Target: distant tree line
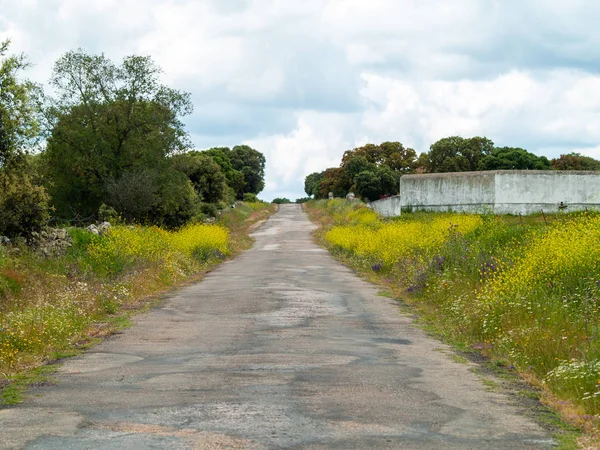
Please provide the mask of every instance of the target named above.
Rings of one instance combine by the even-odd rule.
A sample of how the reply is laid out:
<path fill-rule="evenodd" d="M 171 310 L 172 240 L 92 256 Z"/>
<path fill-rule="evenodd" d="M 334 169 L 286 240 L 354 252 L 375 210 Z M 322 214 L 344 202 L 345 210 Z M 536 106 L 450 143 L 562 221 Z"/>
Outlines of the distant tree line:
<path fill-rule="evenodd" d="M 108 215 L 119 216 L 125 221 L 176 227 L 244 198 L 254 200 L 264 187 L 265 156 L 247 145 L 214 148 L 204 151 L 191 150 L 191 143 L 181 119 L 193 111 L 190 94 L 167 87 L 159 81 L 161 70 L 148 56 L 128 56 L 118 66 L 103 55 L 91 55 L 82 50 L 68 52 L 56 61 L 50 81 L 53 95 L 46 94 L 42 87 L 19 78 L 19 73 L 29 65 L 24 55 L 11 56 L 7 55 L 10 41 L 0 44 L 0 235 L 25 235 L 44 226 L 50 218 L 67 221 L 74 218 L 95 219 Z"/>
<path fill-rule="evenodd" d="M 439 140 L 430 146 L 429 152 L 418 155 L 414 149 L 406 148 L 399 142 L 385 142 L 378 145 L 369 144 L 345 152 L 339 167 L 329 168 L 323 171 L 309 174 L 305 179 L 305 192 L 314 198 L 327 198 L 330 192 L 337 197 L 345 196 L 349 192 L 353 192 L 364 199 L 373 200 L 398 193 L 400 176 L 409 173 L 431 173 L 500 170 L 600 170 L 600 161 L 575 153 L 564 154 L 557 158 L 550 160 L 544 156 L 538 156 L 522 148 L 514 147 L 496 147 L 492 141 L 485 137 L 462 138 L 456 135 Z"/>

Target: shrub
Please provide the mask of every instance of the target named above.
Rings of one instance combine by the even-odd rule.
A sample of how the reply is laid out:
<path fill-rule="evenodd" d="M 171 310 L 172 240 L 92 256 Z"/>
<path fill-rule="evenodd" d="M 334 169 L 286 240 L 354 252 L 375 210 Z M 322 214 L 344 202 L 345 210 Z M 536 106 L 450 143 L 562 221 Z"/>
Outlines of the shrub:
<path fill-rule="evenodd" d="M 28 236 L 35 231 L 39 231 L 45 226 L 49 216 L 48 195 L 43 187 L 33 184 L 29 176 L 22 173 L 8 174 L 0 170 L 0 235 L 5 235 L 10 237 L 21 236 Z"/>
<path fill-rule="evenodd" d="M 218 213 L 217 205 L 212 203 L 203 203 L 200 205 L 200 209 L 201 213 L 207 216 L 212 217 L 217 217 Z"/>
<path fill-rule="evenodd" d="M 243 201 L 249 203 L 254 203 L 259 202 L 259 200 L 256 194 L 252 193 L 244 193 L 243 197 Z"/>

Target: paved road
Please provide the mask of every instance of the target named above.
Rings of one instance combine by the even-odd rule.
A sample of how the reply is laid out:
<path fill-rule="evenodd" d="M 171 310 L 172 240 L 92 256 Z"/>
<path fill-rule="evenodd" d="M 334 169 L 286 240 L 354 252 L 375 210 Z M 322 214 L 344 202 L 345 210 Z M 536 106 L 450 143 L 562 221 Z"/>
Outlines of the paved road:
<path fill-rule="evenodd" d="M 168 448 L 176 449 L 265 448 L 346 449 L 371 448 L 410 449 L 521 449 L 550 448 L 553 442 L 539 427 L 526 418 L 501 394 L 489 392 L 466 365 L 452 361 L 445 346 L 427 337 L 387 299 L 311 242 L 312 225 L 297 205 L 286 205 L 255 233 L 255 248 L 209 274 L 202 282 L 174 294 L 164 306 L 138 318 L 136 326 L 112 338 L 85 355 L 65 362 L 57 385 L 36 388 L 31 399 L 19 407 L 0 410 L 0 448 L 59 449 L 125 449 Z"/>

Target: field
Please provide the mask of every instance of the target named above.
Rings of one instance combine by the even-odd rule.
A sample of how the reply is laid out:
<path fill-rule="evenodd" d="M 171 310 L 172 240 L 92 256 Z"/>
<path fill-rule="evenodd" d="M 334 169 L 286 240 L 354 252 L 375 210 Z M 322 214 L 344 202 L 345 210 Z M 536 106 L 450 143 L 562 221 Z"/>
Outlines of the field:
<path fill-rule="evenodd" d="M 419 314 L 439 335 L 463 349 L 479 351 L 541 387 L 554 402 L 568 405 L 574 420 L 595 428 L 600 414 L 600 215 L 589 213 L 555 215 L 550 217 L 499 217 L 492 215 L 425 213 L 404 214 L 401 218 L 384 221 L 362 204 L 338 200 L 313 202 L 307 206 L 312 218 L 324 225 L 318 237 L 336 256 L 374 281 L 390 287 L 402 301 L 415 306 Z"/>

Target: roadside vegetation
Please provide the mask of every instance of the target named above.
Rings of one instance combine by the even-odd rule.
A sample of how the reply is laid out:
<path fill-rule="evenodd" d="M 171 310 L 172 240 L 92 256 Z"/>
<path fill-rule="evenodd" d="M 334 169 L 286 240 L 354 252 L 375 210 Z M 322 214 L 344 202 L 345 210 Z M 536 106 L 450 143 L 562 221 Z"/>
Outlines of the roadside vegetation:
<path fill-rule="evenodd" d="M 600 214 L 584 213 L 525 217 L 439 213 L 414 213 L 390 220 L 382 220 L 362 203 L 342 200 L 319 200 L 307 203 L 306 207 L 313 219 L 323 225 L 318 235 L 321 242 L 346 263 L 376 282 L 390 287 L 398 298 L 416 308 L 419 315 L 434 332 L 465 351 L 478 351 L 509 368 L 543 389 L 546 400 L 563 411 L 569 420 L 596 433 L 600 419 Z"/>
<path fill-rule="evenodd" d="M 28 382 L 38 383 L 41 375 L 50 372 L 42 364 L 73 353 L 127 325 L 129 312 L 149 307 L 157 295 L 173 287 L 195 279 L 228 256 L 249 245 L 248 227 L 272 213 L 276 206 L 261 202 L 257 196 L 264 188 L 265 155 L 246 145 L 195 150 L 181 118 L 192 113 L 191 95 L 161 83 L 161 70 L 149 56 L 130 55 L 117 64 L 102 55 L 92 55 L 80 49 L 68 52 L 57 59 L 49 79 L 50 91 L 21 77 L 30 64 L 25 55 L 10 55 L 10 40 L 0 42 L 0 375 L 1 403 L 16 403 Z"/>
<path fill-rule="evenodd" d="M 265 218 L 274 211 L 274 206 L 264 203 L 241 204 L 223 213 L 216 224 L 191 224 L 172 231 L 153 226 L 116 225 L 100 236 L 86 229 L 76 228 L 68 229 L 73 244 L 64 255 L 52 257 L 43 256 L 27 245 L 9 248 L 0 247 L 0 370 L 5 382 L 14 378 L 18 373 L 69 354 L 90 344 L 96 339 L 113 333 L 126 324 L 131 313 L 152 305 L 160 294 L 177 285 L 193 280 L 232 254 L 249 246 L 248 230 L 250 226 Z"/>

